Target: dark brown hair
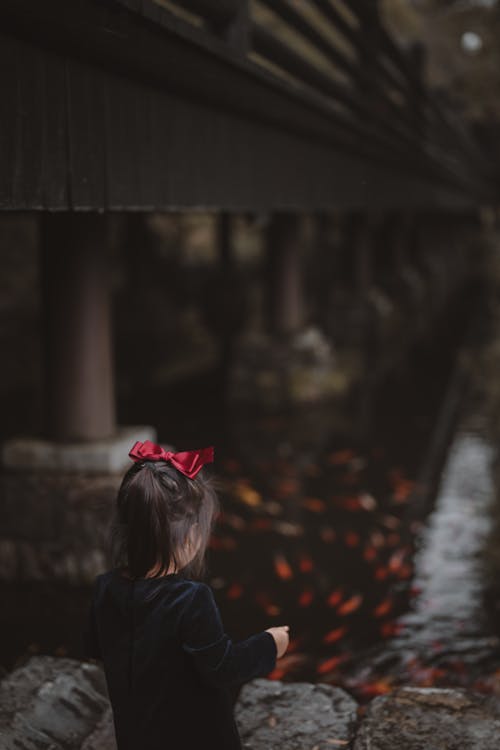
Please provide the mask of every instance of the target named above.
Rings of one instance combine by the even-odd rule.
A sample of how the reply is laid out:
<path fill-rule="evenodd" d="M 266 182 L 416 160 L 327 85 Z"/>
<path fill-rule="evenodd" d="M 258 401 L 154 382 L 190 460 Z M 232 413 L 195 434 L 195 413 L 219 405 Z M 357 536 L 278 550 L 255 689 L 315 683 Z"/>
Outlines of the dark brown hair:
<path fill-rule="evenodd" d="M 206 574 L 206 552 L 211 533 L 220 509 L 215 480 L 202 469 L 193 480 L 180 472 L 167 461 L 146 461 L 134 463 L 125 473 L 118 491 L 114 517 L 110 529 L 110 550 L 113 566 L 126 566 L 131 578 L 144 578 L 149 571 L 158 566 L 158 571 L 149 577 L 156 578 L 167 572 L 170 564 L 188 578 L 200 579 Z M 191 530 L 195 532 L 200 545 L 192 560 L 183 566 L 179 554 L 187 541 Z"/>

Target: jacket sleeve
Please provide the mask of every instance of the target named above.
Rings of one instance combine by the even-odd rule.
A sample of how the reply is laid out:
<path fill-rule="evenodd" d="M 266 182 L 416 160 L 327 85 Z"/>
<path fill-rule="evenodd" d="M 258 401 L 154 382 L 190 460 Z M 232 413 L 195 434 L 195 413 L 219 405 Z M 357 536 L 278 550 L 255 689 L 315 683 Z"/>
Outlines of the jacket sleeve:
<path fill-rule="evenodd" d="M 211 589 L 207 584 L 200 582 L 197 586 L 195 592 L 183 614 L 181 630 L 182 648 L 190 657 L 204 680 L 213 685 L 222 686 L 238 685 L 259 676 L 265 676 L 274 669 L 276 664 L 277 648 L 273 635 L 266 631 L 259 632 L 242 641 L 233 643 L 224 630 L 220 614 Z"/>
<path fill-rule="evenodd" d="M 88 609 L 87 616 L 82 635 L 82 640 L 84 657 L 98 659 L 102 660 L 102 655 L 98 635 L 95 607 L 95 603 L 97 588 L 96 581 L 94 585 L 91 601 Z"/>

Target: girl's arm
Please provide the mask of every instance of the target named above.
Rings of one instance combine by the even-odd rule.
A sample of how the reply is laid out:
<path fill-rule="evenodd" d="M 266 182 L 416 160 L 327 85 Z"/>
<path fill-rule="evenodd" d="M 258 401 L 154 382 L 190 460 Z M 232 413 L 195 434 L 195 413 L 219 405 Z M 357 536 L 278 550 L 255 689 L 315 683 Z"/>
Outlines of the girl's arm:
<path fill-rule="evenodd" d="M 182 648 L 189 654 L 202 677 L 211 684 L 228 686 L 237 685 L 259 676 L 265 676 L 275 668 L 277 652 L 275 640 L 271 633 L 264 631 L 257 633 L 242 641 L 233 643 L 224 630 L 220 614 L 211 589 L 207 584 L 200 582 L 196 587 L 194 595 L 183 614 L 181 630 Z"/>

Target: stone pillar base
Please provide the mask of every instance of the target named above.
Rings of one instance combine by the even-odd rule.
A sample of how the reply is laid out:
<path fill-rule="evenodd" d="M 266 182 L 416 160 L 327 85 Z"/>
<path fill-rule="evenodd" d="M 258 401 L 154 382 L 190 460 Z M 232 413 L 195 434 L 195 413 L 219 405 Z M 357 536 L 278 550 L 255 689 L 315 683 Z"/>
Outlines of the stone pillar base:
<path fill-rule="evenodd" d="M 56 442 L 41 438 L 27 437 L 10 438 L 2 444 L 1 465 L 6 469 L 22 470 L 75 472 L 96 473 L 118 473 L 124 471 L 130 464 L 128 453 L 135 441 L 156 440 L 156 430 L 149 426 L 121 426 L 112 437 L 98 440 L 81 442 Z"/>
<path fill-rule="evenodd" d="M 2 470 L 0 474 L 0 581 L 57 581 L 74 584 L 89 584 L 97 574 L 109 569 L 108 533 L 117 493 L 124 471 L 133 464 L 127 454 L 136 440 L 156 440 L 156 430 L 148 426 L 120 427 L 113 438 L 87 443 L 60 444 L 41 439 L 24 437 L 7 440 L 2 447 Z"/>

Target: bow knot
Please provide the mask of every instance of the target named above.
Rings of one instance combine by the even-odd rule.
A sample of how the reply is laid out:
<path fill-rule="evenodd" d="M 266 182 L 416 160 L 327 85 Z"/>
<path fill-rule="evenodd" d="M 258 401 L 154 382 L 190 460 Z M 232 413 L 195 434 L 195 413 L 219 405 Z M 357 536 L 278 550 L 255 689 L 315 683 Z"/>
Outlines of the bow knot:
<path fill-rule="evenodd" d="M 213 462 L 214 458 L 214 450 L 213 446 L 197 450 L 178 452 L 167 451 L 159 445 L 147 440 L 143 442 L 137 440 L 127 455 L 135 462 L 146 460 L 159 460 L 168 461 L 179 471 L 190 478 L 194 478 L 202 468 L 204 464 Z"/>

